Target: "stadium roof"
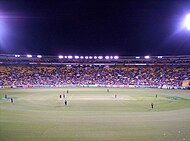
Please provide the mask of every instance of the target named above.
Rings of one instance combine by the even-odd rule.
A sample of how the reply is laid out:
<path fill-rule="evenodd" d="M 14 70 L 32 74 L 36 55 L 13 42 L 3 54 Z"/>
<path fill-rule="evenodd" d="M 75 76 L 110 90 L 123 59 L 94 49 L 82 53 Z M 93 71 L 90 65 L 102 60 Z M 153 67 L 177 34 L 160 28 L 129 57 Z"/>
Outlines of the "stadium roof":
<path fill-rule="evenodd" d="M 61 55 L 57 56 L 39 55 L 22 55 L 4 54 L 0 54 L 0 64 L 44 64 L 49 65 L 47 64 L 62 65 L 73 65 L 71 64 L 79 65 L 83 65 L 87 64 L 92 65 L 92 64 L 101 65 L 135 65 L 162 65 L 166 64 L 175 65 L 190 65 L 190 55 L 172 56 L 70 56 L 72 55 L 65 56 Z"/>

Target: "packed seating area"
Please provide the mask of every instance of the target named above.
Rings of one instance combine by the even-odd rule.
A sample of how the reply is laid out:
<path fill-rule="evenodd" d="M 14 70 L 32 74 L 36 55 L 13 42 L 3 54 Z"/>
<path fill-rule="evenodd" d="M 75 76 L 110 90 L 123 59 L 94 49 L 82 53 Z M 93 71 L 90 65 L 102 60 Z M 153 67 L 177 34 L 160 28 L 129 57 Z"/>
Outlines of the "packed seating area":
<path fill-rule="evenodd" d="M 160 86 L 171 86 L 180 87 L 184 80 L 190 79 L 190 68 L 186 67 L 158 66 L 124 66 L 120 67 L 90 66 L 75 66 L 71 67 L 61 66 L 0 66 L 0 86 L 9 86 L 32 85 L 71 85 L 69 84 L 78 85 L 137 85 Z"/>

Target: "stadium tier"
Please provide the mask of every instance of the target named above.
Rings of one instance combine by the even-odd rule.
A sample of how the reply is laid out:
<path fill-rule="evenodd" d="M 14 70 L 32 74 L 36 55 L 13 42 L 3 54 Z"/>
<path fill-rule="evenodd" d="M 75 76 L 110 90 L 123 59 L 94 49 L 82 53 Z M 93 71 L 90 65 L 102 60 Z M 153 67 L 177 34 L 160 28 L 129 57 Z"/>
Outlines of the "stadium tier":
<path fill-rule="evenodd" d="M 34 64 L 43 65 L 107 65 L 111 66 L 116 65 L 166 65 L 185 65 L 189 66 L 190 64 L 190 55 L 174 56 L 63 56 L 61 55 L 57 56 L 37 55 L 14 55 L 0 54 L 0 64 L 3 65 L 13 65 L 17 64 L 26 65 L 36 65 Z"/>
<path fill-rule="evenodd" d="M 151 56 L 147 59 L 146 57 L 118 57 L 114 57 L 110 59 L 102 57 L 101 59 L 79 59 L 80 57 L 72 59 L 64 58 L 61 59 L 57 57 L 53 56 L 30 57 L 24 56 L 4 55 L 0 55 L 0 85 L 2 88 L 17 87 L 57 87 L 72 86 L 103 87 L 101 86 L 110 87 L 148 87 L 176 89 L 189 88 L 190 72 L 190 56 Z"/>

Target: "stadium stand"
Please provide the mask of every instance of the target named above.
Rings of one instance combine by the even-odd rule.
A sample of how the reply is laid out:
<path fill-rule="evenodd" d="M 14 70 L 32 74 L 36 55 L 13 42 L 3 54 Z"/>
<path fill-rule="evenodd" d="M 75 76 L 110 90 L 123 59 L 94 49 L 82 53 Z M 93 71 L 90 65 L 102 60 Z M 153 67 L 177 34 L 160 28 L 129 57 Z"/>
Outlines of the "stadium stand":
<path fill-rule="evenodd" d="M 161 60 L 155 58 L 147 60 L 148 59 L 125 58 L 109 60 L 105 59 L 97 60 L 80 60 L 74 59 L 70 60 L 64 59 L 57 59 L 54 57 L 46 57 L 45 59 L 33 58 L 16 58 L 16 60 L 14 56 L 8 56 L 0 55 L 0 85 L 2 88 L 19 87 L 53 87 L 76 86 L 96 86 L 119 87 L 148 87 L 176 89 L 180 88 L 189 88 L 190 72 L 190 57 L 186 56 L 182 58 L 177 56 Z M 170 59 L 173 58 L 173 61 Z"/>

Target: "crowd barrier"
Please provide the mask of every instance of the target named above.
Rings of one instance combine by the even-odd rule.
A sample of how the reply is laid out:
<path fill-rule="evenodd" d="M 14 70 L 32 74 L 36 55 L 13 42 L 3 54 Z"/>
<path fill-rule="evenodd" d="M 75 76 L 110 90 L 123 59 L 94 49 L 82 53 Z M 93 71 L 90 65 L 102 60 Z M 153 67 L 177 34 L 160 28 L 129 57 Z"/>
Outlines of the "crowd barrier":
<path fill-rule="evenodd" d="M 80 85 L 74 84 L 76 85 L 27 85 L 11 86 L 0 86 L 0 89 L 4 89 L 19 88 L 57 88 L 72 87 L 89 87 L 93 88 L 98 87 L 116 88 L 152 88 L 167 89 L 188 89 L 190 88 L 183 87 L 167 86 L 166 85 L 162 86 L 157 86 L 141 85 L 101 85 L 97 84 L 93 85 Z"/>

